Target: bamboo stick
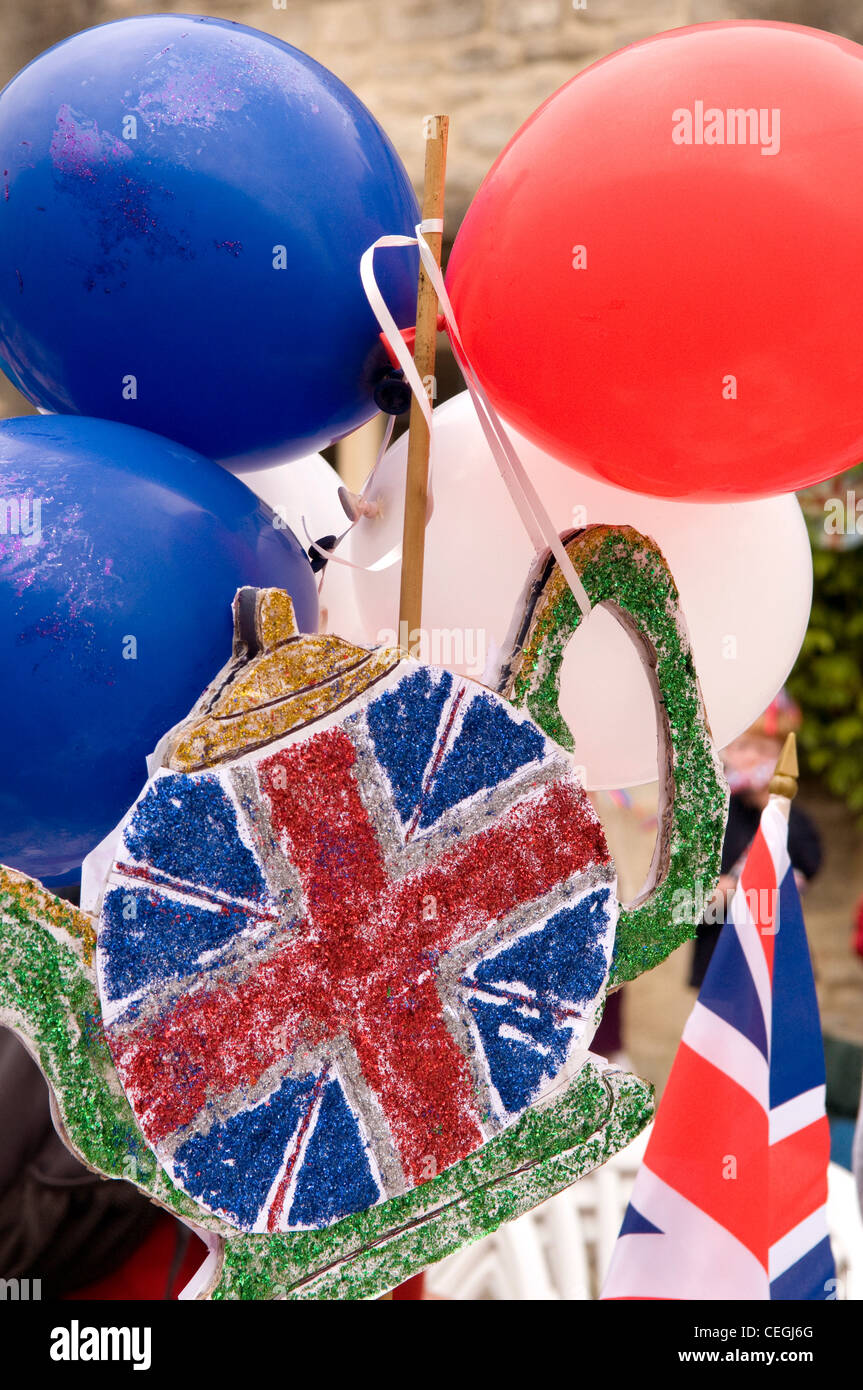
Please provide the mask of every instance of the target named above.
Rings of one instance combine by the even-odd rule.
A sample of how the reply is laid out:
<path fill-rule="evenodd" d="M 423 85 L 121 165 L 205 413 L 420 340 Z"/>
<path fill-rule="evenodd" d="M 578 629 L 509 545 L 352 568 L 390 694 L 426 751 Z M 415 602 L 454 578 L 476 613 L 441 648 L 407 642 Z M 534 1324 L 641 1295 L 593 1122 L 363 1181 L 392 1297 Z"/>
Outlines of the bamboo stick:
<path fill-rule="evenodd" d="M 417 655 L 421 638 L 423 576 L 430 440 L 428 427 L 419 402 L 413 398 L 410 413 L 399 615 L 399 646 L 412 655 Z M 428 116 L 425 121 L 426 145 L 423 206 L 423 219 L 443 219 L 448 120 L 447 115 Z M 425 270 L 421 266 L 418 285 L 414 361 L 423 383 L 434 381 L 438 305 L 437 296 Z M 425 236 L 439 266 L 441 257 L 442 232 L 427 232 Z"/>

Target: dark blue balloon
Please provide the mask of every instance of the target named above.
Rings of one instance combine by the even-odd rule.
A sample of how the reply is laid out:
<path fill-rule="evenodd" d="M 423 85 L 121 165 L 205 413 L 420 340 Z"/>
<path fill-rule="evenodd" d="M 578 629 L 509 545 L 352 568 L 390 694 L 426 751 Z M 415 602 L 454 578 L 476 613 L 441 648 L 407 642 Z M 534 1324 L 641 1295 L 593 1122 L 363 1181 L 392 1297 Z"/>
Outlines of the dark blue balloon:
<path fill-rule="evenodd" d="M 137 795 L 146 777 L 145 759 L 163 733 L 187 712 L 232 653 L 231 603 L 237 588 L 246 584 L 283 587 L 291 594 L 301 629 L 317 630 L 317 590 L 305 552 L 290 532 L 274 525 L 273 513 L 243 483 L 212 462 L 157 435 L 109 422 L 77 417 L 50 416 L 0 421 L 0 700 L 3 752 L 0 780 L 0 861 L 40 877 L 66 874 L 113 827 Z"/>
<path fill-rule="evenodd" d="M 408 176 L 386 135 L 362 103 L 330 72 L 296 49 L 266 34 L 227 21 L 180 15 L 150 15 L 121 20 L 74 35 L 31 62 L 0 94 L 0 361 L 29 400 L 50 410 L 101 417 L 153 430 L 239 469 L 313 452 L 356 428 L 375 414 L 373 388 L 390 367 L 358 277 L 361 252 L 382 233 L 411 233 L 419 214 Z M 379 280 L 400 327 L 414 323 L 417 262 L 412 248 L 381 254 Z"/>

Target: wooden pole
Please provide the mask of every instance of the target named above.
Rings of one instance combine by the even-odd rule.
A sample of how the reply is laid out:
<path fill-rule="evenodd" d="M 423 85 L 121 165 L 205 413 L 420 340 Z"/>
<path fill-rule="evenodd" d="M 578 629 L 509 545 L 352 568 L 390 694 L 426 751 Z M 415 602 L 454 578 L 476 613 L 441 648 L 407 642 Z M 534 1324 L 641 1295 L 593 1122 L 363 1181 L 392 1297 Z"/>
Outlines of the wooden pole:
<path fill-rule="evenodd" d="M 413 398 L 411 405 L 407 467 L 399 615 L 399 646 L 413 655 L 417 654 L 421 636 L 423 576 L 430 440 L 428 427 L 419 403 Z M 427 117 L 424 124 L 426 145 L 422 218 L 443 220 L 446 158 L 449 119 L 444 115 Z M 414 358 L 419 375 L 424 382 L 434 380 L 438 305 L 437 296 L 425 270 L 421 266 L 418 285 Z M 425 238 L 439 266 L 441 261 L 442 232 L 426 232 Z"/>

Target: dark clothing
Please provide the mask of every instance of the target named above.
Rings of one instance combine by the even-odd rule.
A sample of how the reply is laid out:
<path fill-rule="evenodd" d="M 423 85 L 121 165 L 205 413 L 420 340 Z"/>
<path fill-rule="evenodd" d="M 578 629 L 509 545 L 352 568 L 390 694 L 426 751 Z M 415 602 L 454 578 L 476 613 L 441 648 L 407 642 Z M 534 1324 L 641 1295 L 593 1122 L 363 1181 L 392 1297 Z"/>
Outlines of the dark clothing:
<path fill-rule="evenodd" d="M 733 795 L 730 800 L 729 811 L 721 862 L 722 875 L 731 873 L 744 857 L 756 835 L 762 812 L 738 795 Z M 793 868 L 810 881 L 817 873 L 822 862 L 822 849 L 818 831 L 809 816 L 792 802 L 790 811 L 788 843 L 789 857 Z M 693 987 L 700 988 L 724 922 L 724 906 L 718 904 L 715 922 L 699 924 L 694 944 L 693 960 L 689 983 Z"/>
<path fill-rule="evenodd" d="M 48 1088 L 33 1060 L 12 1033 L 0 1028 L 0 1278 L 41 1278 L 41 1295 L 45 1300 L 59 1297 L 110 1274 L 132 1255 L 160 1217 L 160 1211 L 143 1194 L 126 1182 L 103 1179 L 83 1166 L 67 1149 L 55 1131 L 50 1114 Z"/>
<path fill-rule="evenodd" d="M 185 1226 L 158 1207 L 129 1182 L 102 1178 L 78 1161 L 58 1136 L 51 1117 L 49 1088 L 36 1064 L 14 1033 L 0 1026 L 0 1279 L 41 1279 L 41 1298 L 89 1297 L 88 1288 L 96 1286 L 99 1298 L 113 1298 L 112 1281 L 136 1292 L 125 1296 L 161 1299 L 173 1296 L 186 1255 L 193 1256 L 181 1288 L 201 1261 L 201 1248 Z M 61 895 L 77 904 L 80 890 L 76 885 Z"/>
<path fill-rule="evenodd" d="M 623 1050 L 622 1015 L 623 989 L 619 989 L 615 992 L 608 994 L 601 1022 L 590 1044 L 591 1051 L 608 1059 Z"/>

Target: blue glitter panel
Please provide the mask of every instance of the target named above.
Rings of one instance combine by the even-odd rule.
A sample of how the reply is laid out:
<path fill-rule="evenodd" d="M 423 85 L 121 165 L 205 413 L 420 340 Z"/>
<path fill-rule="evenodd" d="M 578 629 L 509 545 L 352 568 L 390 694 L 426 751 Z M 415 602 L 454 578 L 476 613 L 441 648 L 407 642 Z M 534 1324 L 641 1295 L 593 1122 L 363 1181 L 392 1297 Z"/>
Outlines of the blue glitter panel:
<path fill-rule="evenodd" d="M 571 1006 L 590 1004 L 599 994 L 607 972 L 603 941 L 608 927 L 611 891 L 604 887 L 588 894 L 578 903 L 555 914 L 542 928 L 525 933 L 510 946 L 477 964 L 464 979 L 468 1006 L 475 1021 L 493 1084 L 507 1113 L 514 1114 L 526 1108 L 544 1081 L 553 1078 L 564 1065 L 577 1021 Z M 525 986 L 532 992 L 529 998 L 519 986 Z"/>
<path fill-rule="evenodd" d="M 559 1026 L 546 1014 L 537 1019 L 525 1016 L 512 1001 L 506 999 L 494 989 L 483 992 L 500 998 L 499 1005 L 473 996 L 468 1002 L 477 1026 L 493 1084 L 506 1111 L 514 1115 L 526 1107 L 545 1079 L 553 1077 L 564 1063 L 572 1034 L 571 1028 Z"/>
<path fill-rule="evenodd" d="M 179 880 L 254 901 L 261 901 L 267 895 L 263 877 L 252 853 L 239 836 L 235 808 L 217 779 L 207 775 L 195 777 L 172 775 L 157 779 L 137 807 L 124 835 L 126 846 L 135 859 Z"/>
<path fill-rule="evenodd" d="M 510 946 L 478 962 L 472 974 L 477 983 L 519 981 L 535 992 L 538 999 L 552 1004 L 559 999 L 579 1005 L 589 1003 L 598 995 L 606 975 L 605 942 L 613 899 L 610 887 L 604 886 L 587 893 L 573 905 L 559 910 L 542 928 L 525 933 Z"/>
<path fill-rule="evenodd" d="M 393 790 L 395 804 L 403 823 L 411 819 L 419 803 L 427 767 L 433 755 L 442 713 L 452 689 L 452 675 L 422 668 L 373 701 L 365 713 L 376 756 L 388 775 Z"/>
<path fill-rule="evenodd" d="M 300 1079 L 286 1078 L 275 1092 L 255 1108 L 240 1113 L 225 1122 L 214 1125 L 206 1135 L 192 1137 L 176 1151 L 174 1163 L 177 1177 L 187 1192 L 211 1208 L 224 1212 L 245 1229 L 253 1227 L 283 1163 L 286 1148 L 309 1106 L 316 1082 L 315 1074 Z"/>
<path fill-rule="evenodd" d="M 302 1168 L 298 1177 L 289 1219 L 292 1226 L 320 1226 L 347 1215 L 364 1209 L 376 1202 L 381 1194 L 373 1175 L 357 1121 L 350 1109 L 341 1086 L 335 1079 L 326 1085 L 314 1131 L 308 1143 Z"/>
<path fill-rule="evenodd" d="M 103 905 L 99 941 L 100 959 L 104 985 L 109 999 L 116 1000 L 161 981 L 191 973 L 202 953 L 221 947 L 236 933 L 249 925 L 248 917 L 239 909 L 209 908 L 196 904 L 178 902 L 148 889 L 117 886 L 109 891 Z"/>
<path fill-rule="evenodd" d="M 500 701 L 481 694 L 473 699 L 465 713 L 458 735 L 442 761 L 425 796 L 419 824 L 423 828 L 430 826 L 446 811 L 482 789 L 495 787 L 528 763 L 542 758 L 546 751 L 546 740 L 535 726 L 514 720 Z"/>

